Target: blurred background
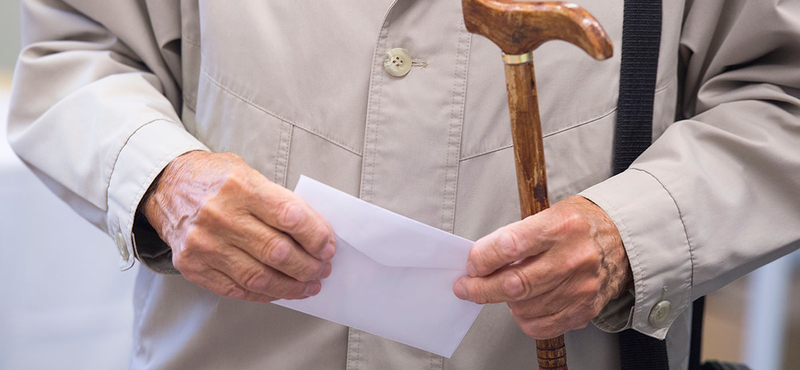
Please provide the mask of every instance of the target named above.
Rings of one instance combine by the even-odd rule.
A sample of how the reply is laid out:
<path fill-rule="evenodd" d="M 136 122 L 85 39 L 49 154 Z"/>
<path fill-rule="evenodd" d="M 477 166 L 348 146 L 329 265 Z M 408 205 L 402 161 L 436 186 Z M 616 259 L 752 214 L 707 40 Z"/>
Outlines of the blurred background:
<path fill-rule="evenodd" d="M 131 344 L 132 294 L 136 268 L 125 272 L 119 272 L 116 248 L 110 238 L 76 215 L 41 183 L 13 153 L 7 143 L 5 126 L 14 64 L 19 52 L 19 1 L 0 0 L 0 298 L 0 369 L 62 369 L 101 370 L 126 368 Z M 745 276 L 707 298 L 703 347 L 703 358 L 746 363 L 754 370 L 800 370 L 800 252 L 796 252 Z"/>
<path fill-rule="evenodd" d="M 110 238 L 74 213 L 42 184 L 13 153 L 6 140 L 6 114 L 9 102 L 12 73 L 20 45 L 19 20 L 19 2 L 15 0 L 0 0 L 0 370 L 43 370 L 48 369 L 78 370 L 106 370 L 127 368 L 131 343 L 133 313 L 132 295 L 136 269 L 121 273 L 118 266 L 119 256 Z"/>

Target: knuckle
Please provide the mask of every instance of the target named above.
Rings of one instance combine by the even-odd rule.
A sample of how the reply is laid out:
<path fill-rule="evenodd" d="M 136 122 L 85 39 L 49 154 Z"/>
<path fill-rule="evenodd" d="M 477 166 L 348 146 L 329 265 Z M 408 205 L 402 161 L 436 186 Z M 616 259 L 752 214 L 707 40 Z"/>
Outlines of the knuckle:
<path fill-rule="evenodd" d="M 276 290 L 276 285 L 278 285 L 276 281 L 276 277 L 273 273 L 264 271 L 258 276 L 254 278 L 257 279 L 253 281 L 259 292 L 268 292 L 266 293 L 272 292 Z"/>
<path fill-rule="evenodd" d="M 590 225 L 588 221 L 580 211 L 574 208 L 566 208 L 563 214 L 563 218 L 562 227 L 565 229 L 562 231 L 575 232 L 584 232 L 590 230 Z"/>
<path fill-rule="evenodd" d="M 227 160 L 233 162 L 242 162 L 244 161 L 242 157 L 235 153 L 229 152 L 225 152 L 223 153 L 218 153 L 218 155 L 222 156 Z"/>
<path fill-rule="evenodd" d="M 485 274 L 485 266 L 484 268 L 485 263 L 484 252 L 482 248 L 474 248 L 474 247 L 470 249 L 468 256 L 468 261 L 472 262 L 472 264 L 478 274 L 483 275 Z"/>
<path fill-rule="evenodd" d="M 521 253 L 523 248 L 521 244 L 521 239 L 516 231 L 512 228 L 505 228 L 498 236 L 497 243 L 499 252 L 504 259 L 509 260 L 516 260 Z"/>
<path fill-rule="evenodd" d="M 572 275 L 584 265 L 585 261 L 581 252 L 580 251 L 576 251 L 563 260 L 560 266 L 559 270 L 561 274 L 566 275 Z"/>
<path fill-rule="evenodd" d="M 240 193 L 244 189 L 245 185 L 245 181 L 246 175 L 243 170 L 239 168 L 235 168 L 230 170 L 226 175 L 224 182 L 221 188 L 220 187 L 220 192 L 225 193 Z"/>
<path fill-rule="evenodd" d="M 283 264 L 288 260 L 291 248 L 288 241 L 283 238 L 281 234 L 274 234 L 267 236 L 264 242 L 264 246 L 261 250 L 262 255 L 261 260 L 267 264 L 273 266 L 278 266 Z"/>
<path fill-rule="evenodd" d="M 593 278 L 584 282 L 582 292 L 581 292 L 583 296 L 588 298 L 592 298 L 598 295 L 601 290 L 602 286 L 601 280 L 597 278 Z"/>
<path fill-rule="evenodd" d="M 243 273 L 240 284 L 247 289 L 251 291 L 262 291 L 266 288 L 269 283 L 269 276 L 262 271 L 254 269 Z"/>
<path fill-rule="evenodd" d="M 276 207 L 278 227 L 287 230 L 292 230 L 298 227 L 304 219 L 304 213 L 302 207 L 293 200 L 283 200 Z"/>
<path fill-rule="evenodd" d="M 190 274 L 191 267 L 191 263 L 180 253 L 173 253 L 172 258 L 172 262 L 174 267 L 183 275 L 188 278 Z"/>
<path fill-rule="evenodd" d="M 584 247 L 575 248 L 569 257 L 565 259 L 565 266 L 568 271 L 584 270 L 585 271 L 599 271 L 601 266 L 602 258 L 598 252 L 598 249 L 593 247 L 586 246 Z"/>
<path fill-rule="evenodd" d="M 476 243 L 480 247 L 475 247 L 470 250 L 469 259 L 472 263 L 477 273 L 482 276 L 489 274 L 502 265 L 513 262 L 519 259 L 523 251 L 518 234 L 511 228 L 503 228 L 498 231 L 495 239 L 486 244 Z"/>
<path fill-rule="evenodd" d="M 526 296 L 531 292 L 530 284 L 526 275 L 518 269 L 509 269 L 511 273 L 503 279 L 502 289 L 507 296 L 513 299 L 518 299 Z"/>
<path fill-rule="evenodd" d="M 599 268 L 601 264 L 603 259 L 600 253 L 601 249 L 596 245 L 592 245 L 587 248 L 582 248 L 585 250 L 582 254 L 582 258 L 585 265 L 590 268 L 595 268 L 595 269 Z"/>
<path fill-rule="evenodd" d="M 224 214 L 224 211 L 221 206 L 212 200 L 210 200 L 201 205 L 201 206 L 197 213 L 196 219 L 196 223 L 200 225 L 204 225 L 211 226 L 215 228 L 219 227 L 220 224 L 226 223 L 226 218 Z"/>
<path fill-rule="evenodd" d="M 174 252 L 174 254 L 185 259 L 191 259 L 196 258 L 197 255 L 207 251 L 208 247 L 204 235 L 195 229 L 191 231 L 187 234 L 181 247 L 178 251 Z"/>
<path fill-rule="evenodd" d="M 231 190 L 238 193 L 251 194 L 254 192 L 254 185 L 253 176 L 255 171 L 247 165 L 242 165 L 240 166 L 233 166 L 228 174 L 223 188 L 226 190 Z M 243 161 L 239 156 L 239 160 L 243 162 Z"/>

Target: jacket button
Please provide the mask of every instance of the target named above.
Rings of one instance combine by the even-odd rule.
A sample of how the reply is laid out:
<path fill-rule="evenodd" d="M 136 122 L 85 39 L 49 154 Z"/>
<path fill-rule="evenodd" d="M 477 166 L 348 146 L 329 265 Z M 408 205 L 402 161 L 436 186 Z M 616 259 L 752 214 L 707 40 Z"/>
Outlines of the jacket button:
<path fill-rule="evenodd" d="M 119 253 L 123 260 L 127 261 L 129 259 L 130 255 L 127 248 L 127 244 L 124 237 L 122 233 L 118 233 L 116 236 L 116 242 L 118 250 Z"/>
<path fill-rule="evenodd" d="M 671 309 L 671 305 L 669 301 L 663 300 L 652 307 L 648 319 L 650 324 L 656 327 L 660 327 L 664 326 L 667 322 L 670 314 Z"/>
<path fill-rule="evenodd" d="M 384 61 L 383 65 L 385 70 L 391 75 L 397 77 L 402 77 L 408 74 L 412 66 L 412 60 L 407 51 L 401 48 L 393 48 L 386 53 L 384 57 Z"/>

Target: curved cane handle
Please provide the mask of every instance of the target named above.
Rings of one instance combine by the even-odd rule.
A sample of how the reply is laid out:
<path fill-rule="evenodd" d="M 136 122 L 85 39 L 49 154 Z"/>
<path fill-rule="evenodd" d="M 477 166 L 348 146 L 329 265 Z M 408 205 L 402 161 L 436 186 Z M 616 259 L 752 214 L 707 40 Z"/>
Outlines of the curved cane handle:
<path fill-rule="evenodd" d="M 547 41 L 554 40 L 564 40 L 580 47 L 595 59 L 602 60 L 610 58 L 613 53 L 613 46 L 601 25 L 589 12 L 574 3 L 557 1 L 481 0 L 463 0 L 462 5 L 466 28 L 469 32 L 479 34 L 489 39 L 499 46 L 505 54 L 516 55 L 531 52 Z"/>

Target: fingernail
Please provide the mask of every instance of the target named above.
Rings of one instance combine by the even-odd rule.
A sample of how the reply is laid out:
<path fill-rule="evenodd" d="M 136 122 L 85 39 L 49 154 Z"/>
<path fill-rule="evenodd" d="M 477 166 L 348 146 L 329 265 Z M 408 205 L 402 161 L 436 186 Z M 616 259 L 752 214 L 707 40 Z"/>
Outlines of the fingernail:
<path fill-rule="evenodd" d="M 330 276 L 332 272 L 332 266 L 330 263 L 326 263 L 323 268 L 322 272 L 320 276 L 321 279 L 324 279 Z"/>
<path fill-rule="evenodd" d="M 318 282 L 313 282 L 308 284 L 303 295 L 306 297 L 314 296 L 318 294 L 320 292 L 321 288 L 321 283 L 317 281 Z"/>
<path fill-rule="evenodd" d="M 321 252 L 320 254 L 320 258 L 324 260 L 330 260 L 334 256 L 336 249 L 335 245 L 331 243 L 328 243 Z"/>
<path fill-rule="evenodd" d="M 468 299 L 468 294 L 462 278 L 455 283 L 454 288 L 454 292 L 455 294 L 459 299 L 466 300 Z"/>
<path fill-rule="evenodd" d="M 473 277 L 477 277 L 478 275 L 477 271 L 473 263 L 473 262 L 468 260 L 466 268 L 469 275 L 469 276 Z"/>

